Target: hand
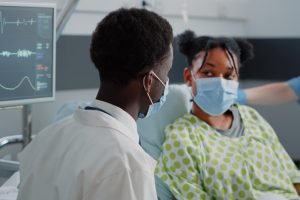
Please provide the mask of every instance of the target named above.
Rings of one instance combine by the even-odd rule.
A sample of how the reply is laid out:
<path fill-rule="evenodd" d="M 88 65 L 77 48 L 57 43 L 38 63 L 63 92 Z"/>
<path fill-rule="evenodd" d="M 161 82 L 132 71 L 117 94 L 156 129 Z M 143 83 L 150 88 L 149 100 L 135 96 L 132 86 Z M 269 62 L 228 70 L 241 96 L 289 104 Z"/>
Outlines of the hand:
<path fill-rule="evenodd" d="M 246 92 L 244 90 L 240 89 L 238 91 L 238 97 L 237 102 L 242 105 L 247 104 L 247 99 Z"/>

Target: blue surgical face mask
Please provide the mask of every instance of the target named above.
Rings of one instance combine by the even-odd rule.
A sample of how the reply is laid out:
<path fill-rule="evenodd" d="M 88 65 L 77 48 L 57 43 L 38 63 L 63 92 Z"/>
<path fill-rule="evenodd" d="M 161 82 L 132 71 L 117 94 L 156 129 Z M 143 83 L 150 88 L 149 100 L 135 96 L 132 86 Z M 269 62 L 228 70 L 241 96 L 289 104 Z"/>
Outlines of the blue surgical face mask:
<path fill-rule="evenodd" d="M 224 78 L 215 77 L 213 78 L 200 78 L 196 80 L 197 93 L 193 98 L 194 101 L 203 111 L 212 116 L 217 116 L 222 114 L 226 112 L 237 100 L 238 86 L 239 85 L 237 81 L 224 79 Z"/>
<path fill-rule="evenodd" d="M 164 91 L 162 96 L 161 96 L 159 100 L 153 103 L 153 102 L 148 92 L 147 95 L 151 103 L 148 108 L 146 115 L 143 113 L 139 113 L 138 117 L 141 118 L 146 118 L 153 114 L 158 112 L 161 108 L 165 102 L 167 97 L 168 93 L 169 80 L 167 80 L 166 84 L 161 81 L 159 77 L 153 72 L 154 75 L 160 82 L 164 87 Z"/>

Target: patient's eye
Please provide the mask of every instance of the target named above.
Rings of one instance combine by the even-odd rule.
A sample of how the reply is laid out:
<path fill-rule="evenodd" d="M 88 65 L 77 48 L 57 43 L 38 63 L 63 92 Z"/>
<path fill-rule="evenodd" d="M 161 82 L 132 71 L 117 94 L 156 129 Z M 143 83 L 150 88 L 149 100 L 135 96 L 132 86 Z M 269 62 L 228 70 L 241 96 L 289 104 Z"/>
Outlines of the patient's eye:
<path fill-rule="evenodd" d="M 207 77 L 212 77 L 215 75 L 210 71 L 208 70 L 204 70 L 200 72 L 201 74 Z"/>
<path fill-rule="evenodd" d="M 232 80 L 236 78 L 236 74 L 234 73 L 227 73 L 229 74 L 225 74 L 224 78 L 228 80 Z"/>

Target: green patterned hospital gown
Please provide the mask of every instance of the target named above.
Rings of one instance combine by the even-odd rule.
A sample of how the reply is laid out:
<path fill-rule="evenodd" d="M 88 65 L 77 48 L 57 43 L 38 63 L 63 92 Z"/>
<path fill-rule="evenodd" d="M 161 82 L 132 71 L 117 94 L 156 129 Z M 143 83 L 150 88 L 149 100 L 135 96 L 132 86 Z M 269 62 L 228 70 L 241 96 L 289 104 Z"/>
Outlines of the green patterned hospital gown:
<path fill-rule="evenodd" d="M 251 200 L 255 199 L 262 194 L 268 192 L 281 195 L 289 199 L 300 199 L 293 185 L 293 180 L 299 176 L 299 172 L 291 159 L 280 143 L 274 131 L 268 123 L 252 108 L 245 106 L 237 106 L 244 124 L 244 135 L 236 138 L 231 138 L 223 135 L 195 116 L 191 114 L 187 114 L 177 120 L 166 128 L 166 139 L 155 173 L 163 182 L 167 184 L 175 197 L 179 200 L 186 200 L 190 199 L 197 200 L 222 200 L 226 199 L 231 200 Z"/>

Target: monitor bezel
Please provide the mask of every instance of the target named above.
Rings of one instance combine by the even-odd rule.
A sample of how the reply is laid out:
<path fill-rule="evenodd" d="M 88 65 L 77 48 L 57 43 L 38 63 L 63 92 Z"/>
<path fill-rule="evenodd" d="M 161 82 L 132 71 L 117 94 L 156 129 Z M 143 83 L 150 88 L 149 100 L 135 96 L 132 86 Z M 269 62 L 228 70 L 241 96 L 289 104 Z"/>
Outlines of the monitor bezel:
<path fill-rule="evenodd" d="M 52 81 L 52 95 L 48 97 L 42 97 L 23 99 L 15 100 L 11 100 L 1 101 L 0 99 L 0 108 L 7 107 L 17 106 L 31 104 L 45 102 L 50 102 L 55 100 L 56 82 L 56 5 L 55 3 L 51 3 L 31 2 L 30 3 L 24 2 L 17 2 L 11 1 L 13 2 L 0 2 L 0 7 L 4 6 L 11 7 L 22 7 L 43 8 L 48 8 L 53 9 L 53 52 L 53 56 Z"/>

